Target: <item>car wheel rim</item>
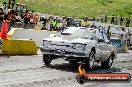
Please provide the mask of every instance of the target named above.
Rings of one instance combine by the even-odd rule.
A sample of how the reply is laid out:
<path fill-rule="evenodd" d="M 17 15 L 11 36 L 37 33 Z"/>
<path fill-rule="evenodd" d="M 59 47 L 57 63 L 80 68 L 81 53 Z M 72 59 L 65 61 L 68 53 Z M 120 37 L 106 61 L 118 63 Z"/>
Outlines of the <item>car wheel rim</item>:
<path fill-rule="evenodd" d="M 91 52 L 90 57 L 90 68 L 93 68 L 95 60 L 93 59 L 95 59 L 94 52 Z"/>

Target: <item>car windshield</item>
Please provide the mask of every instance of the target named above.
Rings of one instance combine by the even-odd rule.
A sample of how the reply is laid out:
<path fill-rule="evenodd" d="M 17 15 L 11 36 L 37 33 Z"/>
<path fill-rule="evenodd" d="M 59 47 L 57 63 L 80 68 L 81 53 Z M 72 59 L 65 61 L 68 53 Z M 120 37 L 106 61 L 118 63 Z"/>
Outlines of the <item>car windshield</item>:
<path fill-rule="evenodd" d="M 91 37 L 96 36 L 95 32 L 91 31 L 87 30 L 89 29 L 81 28 L 77 28 L 75 29 L 68 29 L 62 32 L 61 35 L 71 35 L 84 38 L 89 38 L 90 40 Z"/>

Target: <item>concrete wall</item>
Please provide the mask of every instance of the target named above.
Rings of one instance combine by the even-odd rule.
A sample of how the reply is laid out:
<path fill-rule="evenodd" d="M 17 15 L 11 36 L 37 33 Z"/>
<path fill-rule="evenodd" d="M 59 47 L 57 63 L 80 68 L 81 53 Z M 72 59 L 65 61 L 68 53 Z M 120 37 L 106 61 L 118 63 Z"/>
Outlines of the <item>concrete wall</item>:
<path fill-rule="evenodd" d="M 132 30 L 132 27 L 128 27 L 115 25 L 111 24 L 103 23 L 92 21 L 90 21 L 90 25 L 92 25 L 94 22 L 98 29 L 99 26 L 102 26 L 99 28 L 104 27 L 106 28 L 104 29 L 108 29 L 108 26 L 111 26 L 111 29 L 114 31 L 115 28 L 118 27 L 125 27 L 127 29 Z"/>
<path fill-rule="evenodd" d="M 12 38 L 15 39 L 30 39 L 34 40 L 37 46 L 37 47 L 42 45 L 43 42 L 41 41 L 45 38 L 46 38 L 51 34 L 56 34 L 59 32 L 45 31 L 38 30 L 30 29 L 15 29 L 17 30 L 13 33 Z"/>
<path fill-rule="evenodd" d="M 114 34 L 120 35 L 118 34 L 122 33 L 122 29 L 118 27 L 124 27 L 126 32 L 128 32 L 132 34 L 132 27 L 128 27 L 115 25 L 111 24 L 103 23 L 92 21 L 90 21 L 90 24 L 91 26 L 94 22 L 95 24 L 97 27 L 97 28 L 102 29 L 102 27 L 105 28 L 105 32 L 107 32 L 108 26 L 111 26 L 112 34 L 113 34 L 116 35 Z M 119 29 L 118 30 L 118 28 L 119 28 Z M 120 30 L 120 31 L 119 32 L 119 30 Z"/>

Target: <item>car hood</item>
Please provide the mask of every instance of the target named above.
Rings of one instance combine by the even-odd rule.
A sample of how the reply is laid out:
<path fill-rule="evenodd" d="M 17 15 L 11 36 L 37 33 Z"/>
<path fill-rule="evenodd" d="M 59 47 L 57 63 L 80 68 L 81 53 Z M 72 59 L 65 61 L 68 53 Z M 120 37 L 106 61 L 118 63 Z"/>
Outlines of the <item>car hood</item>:
<path fill-rule="evenodd" d="M 91 40 L 87 38 L 78 37 L 69 35 L 61 35 L 57 36 L 53 37 L 55 36 L 47 38 L 43 39 L 45 40 L 58 42 L 62 42 L 75 43 L 80 43 L 85 44 L 89 42 L 94 42 L 94 40 Z"/>

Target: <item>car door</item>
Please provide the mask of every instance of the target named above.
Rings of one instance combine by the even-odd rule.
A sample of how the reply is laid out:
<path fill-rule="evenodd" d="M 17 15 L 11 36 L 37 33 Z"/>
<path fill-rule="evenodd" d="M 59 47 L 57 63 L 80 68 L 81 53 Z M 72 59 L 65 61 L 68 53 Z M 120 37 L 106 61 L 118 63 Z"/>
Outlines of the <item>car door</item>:
<path fill-rule="evenodd" d="M 112 45 L 110 44 L 109 43 L 108 37 L 107 36 L 104 30 L 98 30 L 97 33 L 96 37 L 97 36 L 98 37 L 97 41 L 98 39 L 97 49 L 98 55 L 96 55 L 104 60 L 108 59 L 111 53 L 112 49 Z M 102 41 L 99 41 L 100 40 Z"/>
<path fill-rule="evenodd" d="M 104 53 L 105 58 L 108 58 L 110 55 L 112 51 L 112 45 L 108 42 L 111 40 L 108 40 L 108 38 L 105 32 L 103 34 L 104 41 L 104 45 L 105 55 Z"/>
<path fill-rule="evenodd" d="M 100 30 L 97 30 L 96 33 L 96 38 L 97 42 L 96 47 L 96 57 L 100 59 L 104 59 L 105 57 L 106 46 L 103 34 Z"/>

